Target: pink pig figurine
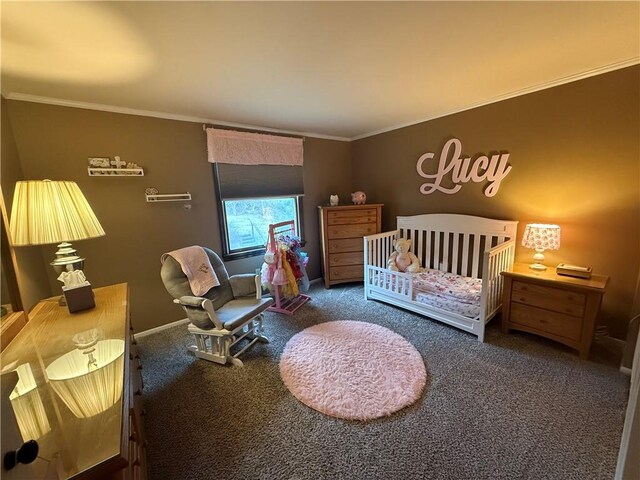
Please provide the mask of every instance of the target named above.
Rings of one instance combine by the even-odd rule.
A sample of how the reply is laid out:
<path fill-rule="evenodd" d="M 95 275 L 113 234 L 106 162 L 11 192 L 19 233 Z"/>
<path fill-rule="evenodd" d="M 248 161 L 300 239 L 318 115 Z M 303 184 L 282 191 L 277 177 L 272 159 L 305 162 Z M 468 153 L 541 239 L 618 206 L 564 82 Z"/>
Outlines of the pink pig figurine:
<path fill-rule="evenodd" d="M 358 191 L 351 194 L 353 204 L 359 205 L 367 203 L 366 202 L 366 195 L 363 191 Z"/>

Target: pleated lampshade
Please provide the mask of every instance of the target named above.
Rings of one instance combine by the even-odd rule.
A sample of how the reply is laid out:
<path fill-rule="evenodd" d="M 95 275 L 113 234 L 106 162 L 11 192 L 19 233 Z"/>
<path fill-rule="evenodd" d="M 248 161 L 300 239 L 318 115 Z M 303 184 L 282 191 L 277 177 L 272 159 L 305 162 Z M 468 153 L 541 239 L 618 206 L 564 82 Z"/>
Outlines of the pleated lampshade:
<path fill-rule="evenodd" d="M 10 222 L 10 228 L 13 244 L 19 246 L 48 244 L 93 238 L 106 235 L 102 227 L 86 199 L 76 183 L 69 181 L 59 181 L 43 180 L 41 181 L 20 181 L 16 184 Z"/>

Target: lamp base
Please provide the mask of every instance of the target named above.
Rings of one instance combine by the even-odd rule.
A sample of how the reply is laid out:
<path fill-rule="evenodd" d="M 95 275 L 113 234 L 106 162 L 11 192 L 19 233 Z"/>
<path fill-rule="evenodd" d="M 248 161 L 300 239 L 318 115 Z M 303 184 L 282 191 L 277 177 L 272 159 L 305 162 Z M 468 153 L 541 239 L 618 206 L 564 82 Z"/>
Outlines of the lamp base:
<path fill-rule="evenodd" d="M 547 269 L 548 268 L 544 265 L 540 263 L 535 263 L 530 265 L 529 264 L 529 268 L 534 270 L 543 271 Z"/>
<path fill-rule="evenodd" d="M 64 242 L 59 244 L 54 261 L 50 263 L 57 275 L 59 275 L 66 271 L 68 272 L 76 270 L 84 270 L 84 261 L 85 259 L 76 255 L 77 252 L 70 243 Z M 66 298 L 63 293 L 58 300 L 58 306 L 67 306 Z"/>
<path fill-rule="evenodd" d="M 544 260 L 543 249 L 536 249 L 536 253 L 533 255 L 534 263 L 529 266 L 530 269 L 541 271 L 545 270 L 548 268 L 542 263 Z"/>

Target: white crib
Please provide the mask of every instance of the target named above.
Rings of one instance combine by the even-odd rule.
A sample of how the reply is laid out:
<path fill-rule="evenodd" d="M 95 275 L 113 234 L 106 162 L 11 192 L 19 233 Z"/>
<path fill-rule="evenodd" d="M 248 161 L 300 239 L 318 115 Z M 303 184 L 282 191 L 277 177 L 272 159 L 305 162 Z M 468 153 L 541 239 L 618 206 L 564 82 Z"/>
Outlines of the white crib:
<path fill-rule="evenodd" d="M 473 216 L 452 214 L 425 214 L 397 217 L 397 230 L 364 237 L 364 279 L 365 299 L 377 300 L 398 306 L 453 326 L 476 335 L 479 341 L 484 341 L 485 325 L 497 312 L 501 306 L 503 280 L 500 272 L 511 269 L 514 261 L 517 221 L 505 221 Z M 416 301 L 414 295 L 413 274 L 387 270 L 387 261 L 393 250 L 393 242 L 400 237 L 412 239 L 412 251 L 419 259 L 422 267 L 448 272 L 466 277 L 481 279 L 481 287 L 479 315 L 474 318 Z"/>

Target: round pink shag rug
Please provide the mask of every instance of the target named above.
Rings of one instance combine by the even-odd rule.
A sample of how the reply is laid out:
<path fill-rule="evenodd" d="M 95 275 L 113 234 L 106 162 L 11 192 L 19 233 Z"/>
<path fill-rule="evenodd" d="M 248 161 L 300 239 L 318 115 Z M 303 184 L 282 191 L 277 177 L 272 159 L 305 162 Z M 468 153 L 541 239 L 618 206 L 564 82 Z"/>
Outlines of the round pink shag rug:
<path fill-rule="evenodd" d="M 334 321 L 316 325 L 306 329 L 293 336 L 285 346 L 280 362 L 280 373 L 285 385 L 296 398 L 306 405 L 327 415 L 350 420 L 368 420 L 389 415 L 416 401 L 420 396 L 426 384 L 426 369 L 421 356 L 414 346 L 398 334 L 382 326 L 358 321 Z"/>

